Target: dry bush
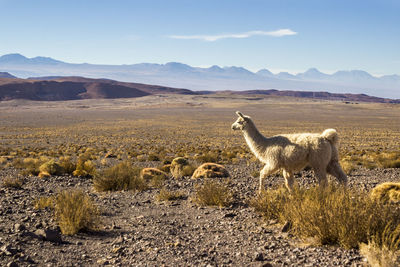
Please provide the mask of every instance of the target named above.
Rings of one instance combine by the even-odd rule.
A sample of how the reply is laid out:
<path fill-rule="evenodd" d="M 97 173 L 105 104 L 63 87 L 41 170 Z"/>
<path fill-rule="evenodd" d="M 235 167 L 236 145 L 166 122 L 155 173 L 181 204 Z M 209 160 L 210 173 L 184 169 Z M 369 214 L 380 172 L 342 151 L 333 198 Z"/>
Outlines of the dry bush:
<path fill-rule="evenodd" d="M 15 168 L 20 169 L 22 169 L 21 174 L 26 175 L 32 175 L 37 176 L 40 172 L 39 168 L 44 162 L 48 161 L 48 159 L 44 157 L 40 157 L 42 158 L 23 158 L 25 159 L 18 158 L 14 160 L 12 164 Z"/>
<path fill-rule="evenodd" d="M 222 207 L 229 206 L 233 201 L 233 195 L 230 189 L 225 185 L 219 182 L 207 180 L 201 185 L 196 186 L 196 192 L 193 201 L 199 205 L 204 206 L 215 206 Z"/>
<path fill-rule="evenodd" d="M 14 178 L 10 177 L 5 177 L 2 182 L 2 187 L 9 188 L 19 189 L 22 188 L 23 181 L 22 179 L 18 177 Z"/>
<path fill-rule="evenodd" d="M 95 165 L 91 159 L 93 159 L 93 156 L 89 153 L 85 153 L 78 158 L 75 171 L 73 171 L 73 175 L 78 177 L 82 177 L 89 178 L 94 177 L 97 173 Z"/>
<path fill-rule="evenodd" d="M 182 199 L 185 197 L 184 193 L 183 193 L 179 191 L 172 191 L 165 189 L 167 188 L 162 188 L 159 193 L 155 197 L 156 200 L 160 202 L 163 201 L 170 201 Z"/>
<path fill-rule="evenodd" d="M 195 170 L 195 167 L 189 164 L 188 160 L 186 158 L 182 157 L 177 157 L 171 162 L 170 171 L 174 178 L 180 178 L 186 176 L 191 176 Z"/>
<path fill-rule="evenodd" d="M 58 193 L 55 199 L 55 216 L 62 233 L 66 235 L 72 235 L 82 230 L 97 230 L 99 223 L 99 211 L 96 205 L 92 201 L 88 195 L 83 192 L 79 190 L 69 191 L 66 190 Z"/>
<path fill-rule="evenodd" d="M 253 207 L 256 211 L 262 213 L 266 218 L 271 219 L 276 219 L 282 222 L 285 222 L 285 217 L 283 212 L 289 200 L 290 195 L 285 187 L 280 187 L 276 189 L 270 189 L 264 190 L 259 194 L 253 198 L 249 201 L 249 205 Z"/>
<path fill-rule="evenodd" d="M 192 176 L 192 178 L 209 178 L 226 177 L 230 177 L 229 173 L 228 172 L 224 166 L 214 163 L 204 163 L 195 170 Z"/>
<path fill-rule="evenodd" d="M 257 197 L 251 201 L 252 205 L 265 216 L 269 219 L 278 219 L 281 223 L 290 222 L 292 226 L 291 231 L 301 237 L 308 238 L 313 238 L 320 244 L 338 244 L 345 248 L 357 248 L 361 242 L 366 243 L 373 236 L 379 236 L 383 233 L 388 222 L 396 224 L 400 224 L 400 214 L 397 207 L 390 205 L 384 205 L 372 200 L 366 193 L 362 193 L 345 189 L 346 188 L 330 185 L 323 189 L 316 187 L 308 189 L 302 189 L 296 188 L 290 195 L 282 189 L 275 190 L 271 189 L 264 191 L 261 196 Z"/>
<path fill-rule="evenodd" d="M 150 186 L 156 187 L 158 188 L 162 187 L 164 183 L 168 178 L 168 177 L 167 173 L 155 168 L 143 168 L 140 173 L 140 177 L 150 184 Z"/>
<path fill-rule="evenodd" d="M 391 267 L 400 266 L 400 224 L 396 224 L 391 222 L 388 222 L 383 232 L 372 236 L 369 240 L 367 245 L 364 243 L 360 244 L 360 250 L 361 254 L 365 256 L 370 264 L 373 266 Z"/>
<path fill-rule="evenodd" d="M 219 154 L 216 152 L 207 152 L 203 154 L 196 157 L 195 159 L 201 163 L 208 163 L 206 162 L 217 163 L 219 160 Z"/>
<path fill-rule="evenodd" d="M 37 199 L 34 200 L 34 208 L 37 209 L 42 209 L 49 208 L 54 209 L 55 201 L 55 197 L 51 196 L 49 197 L 41 197 Z"/>
<path fill-rule="evenodd" d="M 49 208 L 54 211 L 54 215 L 62 233 L 66 235 L 72 235 L 82 230 L 97 230 L 99 223 L 99 210 L 87 194 L 80 190 L 65 190 L 58 193 L 57 195 L 48 197 L 42 197 L 34 200 L 34 209 L 42 209 Z"/>
<path fill-rule="evenodd" d="M 63 170 L 61 166 L 57 163 L 56 163 L 54 159 L 52 159 L 40 165 L 39 170 L 40 171 L 38 175 L 40 177 L 44 177 L 54 175 L 59 175 L 63 174 Z"/>
<path fill-rule="evenodd" d="M 59 161 L 59 165 L 60 165 L 63 171 L 63 174 L 72 174 L 76 169 L 76 163 L 75 163 L 70 159 L 72 158 L 68 156 L 62 157 L 60 157 Z"/>
<path fill-rule="evenodd" d="M 147 187 L 146 181 L 140 177 L 140 169 L 133 167 L 130 163 L 126 162 L 121 162 L 121 163 L 106 169 L 101 173 L 95 176 L 93 180 L 94 188 L 98 191 L 107 191 L 130 190 L 141 191 L 146 189 Z"/>
<path fill-rule="evenodd" d="M 371 192 L 371 198 L 372 198 L 377 201 L 385 203 L 400 203 L 400 183 L 388 182 L 377 185 Z"/>

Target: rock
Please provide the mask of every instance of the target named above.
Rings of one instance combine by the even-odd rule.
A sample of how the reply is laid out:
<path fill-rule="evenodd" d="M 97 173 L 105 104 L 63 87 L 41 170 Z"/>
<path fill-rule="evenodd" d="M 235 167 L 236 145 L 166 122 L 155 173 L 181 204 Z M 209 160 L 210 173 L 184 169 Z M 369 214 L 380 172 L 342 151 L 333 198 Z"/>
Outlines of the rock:
<path fill-rule="evenodd" d="M 259 252 L 257 252 L 253 255 L 255 255 L 254 258 L 255 261 L 262 261 L 264 260 L 264 256 L 263 253 Z"/>
<path fill-rule="evenodd" d="M 24 230 L 27 228 L 22 224 L 17 223 L 17 224 L 14 225 L 14 228 L 15 232 L 19 232 Z"/>
<path fill-rule="evenodd" d="M 8 263 L 7 266 L 8 267 L 18 267 L 19 265 L 16 261 L 12 261 Z"/>
<path fill-rule="evenodd" d="M 280 231 L 285 233 L 289 231 L 291 227 L 291 222 L 287 221 L 281 229 L 282 230 Z"/>
<path fill-rule="evenodd" d="M 0 252 L 1 251 L 7 256 L 11 256 L 15 255 L 18 251 L 17 249 L 13 248 L 12 248 L 10 244 L 6 244 L 4 245 L 0 248 Z"/>
<path fill-rule="evenodd" d="M 60 232 L 55 230 L 49 229 L 44 229 L 46 230 L 40 229 L 39 229 L 35 231 L 35 234 L 40 238 L 44 240 L 49 241 L 55 243 L 62 243 L 62 240 Z"/>
<path fill-rule="evenodd" d="M 192 176 L 193 179 L 200 178 L 211 178 L 226 177 L 230 177 L 229 173 L 224 166 L 214 163 L 204 163 L 195 170 Z"/>

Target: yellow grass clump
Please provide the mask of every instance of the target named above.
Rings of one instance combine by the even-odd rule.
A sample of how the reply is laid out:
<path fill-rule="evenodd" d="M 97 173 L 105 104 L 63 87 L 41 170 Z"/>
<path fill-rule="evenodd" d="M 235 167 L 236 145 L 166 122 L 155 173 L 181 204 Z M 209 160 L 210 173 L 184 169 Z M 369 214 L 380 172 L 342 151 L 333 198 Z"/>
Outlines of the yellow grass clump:
<path fill-rule="evenodd" d="M 172 191 L 165 189 L 167 188 L 162 188 L 159 193 L 155 197 L 156 200 L 160 202 L 165 201 L 171 201 L 180 199 L 184 198 L 184 193 L 183 193 L 179 191 Z"/>
<path fill-rule="evenodd" d="M 170 168 L 171 174 L 172 174 L 174 178 L 180 178 L 186 176 L 191 176 L 193 173 L 195 169 L 192 165 L 190 165 L 187 159 L 183 157 L 178 157 L 173 160 L 172 160 Z"/>
<path fill-rule="evenodd" d="M 84 230 L 94 230 L 98 229 L 99 223 L 99 210 L 87 194 L 80 190 L 66 190 L 59 192 L 56 196 L 42 197 L 34 201 L 34 205 L 35 209 L 40 209 L 49 208 L 54 210 L 54 215 L 62 233 L 66 235 L 72 235 Z"/>
<path fill-rule="evenodd" d="M 157 187 L 161 187 L 166 180 L 168 179 L 168 175 L 165 172 L 155 168 L 143 168 L 140 173 L 140 177 L 143 179 L 152 186 Z"/>
<path fill-rule="evenodd" d="M 377 185 L 371 192 L 371 198 L 380 202 L 387 203 L 400 203 L 400 183 L 391 182 L 388 182 Z"/>
<path fill-rule="evenodd" d="M 196 192 L 193 201 L 199 205 L 204 206 L 215 206 L 222 207 L 229 206 L 233 201 L 233 194 L 229 188 L 225 184 L 215 181 L 206 180 L 202 185 L 199 185 L 195 187 Z"/>
<path fill-rule="evenodd" d="M 367 243 L 372 236 L 380 236 L 385 230 L 388 223 L 395 224 L 400 224 L 400 213 L 397 209 L 389 205 L 381 204 L 371 199 L 367 194 L 332 185 L 328 185 L 325 190 L 316 186 L 308 189 L 301 189 L 297 188 L 290 194 L 282 188 L 266 190 L 259 196 L 250 201 L 251 205 L 268 219 L 277 219 L 282 223 L 290 222 L 292 226 L 291 232 L 299 236 L 305 238 L 313 238 L 319 244 L 335 244 L 343 246 L 345 248 L 357 248 L 360 243 Z"/>
<path fill-rule="evenodd" d="M 10 177 L 5 177 L 1 183 L 2 187 L 9 188 L 19 189 L 22 188 L 23 180 L 21 178 L 17 177 L 16 178 Z"/>
<path fill-rule="evenodd" d="M 147 187 L 146 181 L 140 175 L 140 169 L 134 167 L 128 162 L 125 161 L 106 169 L 101 173 L 94 177 L 93 182 L 95 190 L 100 191 L 107 191 L 130 190 L 141 191 L 146 189 Z"/>
<path fill-rule="evenodd" d="M 229 173 L 224 166 L 214 163 L 204 163 L 195 170 L 192 176 L 192 178 L 196 179 L 197 178 L 209 178 L 226 177 L 230 177 Z"/>

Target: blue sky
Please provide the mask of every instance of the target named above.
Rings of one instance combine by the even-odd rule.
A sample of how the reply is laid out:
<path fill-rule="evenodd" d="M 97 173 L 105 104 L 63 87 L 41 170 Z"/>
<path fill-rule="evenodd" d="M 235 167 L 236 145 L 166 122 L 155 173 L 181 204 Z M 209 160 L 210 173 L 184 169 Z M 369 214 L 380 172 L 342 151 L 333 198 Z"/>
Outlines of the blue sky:
<path fill-rule="evenodd" d="M 194 66 L 242 66 L 254 71 L 265 68 L 275 71 L 301 72 L 313 67 L 329 73 L 339 70 L 362 69 L 376 75 L 391 74 L 400 74 L 400 1 L 396 0 L 274 0 L 141 0 L 78 0 L 0 0 L 0 24 L 2 28 L 0 36 L 0 55 L 11 53 L 20 53 L 28 57 L 47 56 L 64 61 L 77 63 L 114 64 L 129 64 L 145 62 L 162 63 L 173 61 L 185 63 Z"/>

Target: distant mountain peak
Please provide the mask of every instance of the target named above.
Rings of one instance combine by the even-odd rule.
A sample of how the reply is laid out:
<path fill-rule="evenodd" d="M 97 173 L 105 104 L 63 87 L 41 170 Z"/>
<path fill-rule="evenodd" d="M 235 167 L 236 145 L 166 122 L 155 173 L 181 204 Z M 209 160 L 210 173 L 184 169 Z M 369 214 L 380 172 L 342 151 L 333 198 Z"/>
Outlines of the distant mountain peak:
<path fill-rule="evenodd" d="M 24 62 L 28 60 L 29 59 L 20 54 L 16 53 L 11 53 L 13 54 L 7 54 L 0 57 L 0 63 L 5 62 L 3 63 L 18 62 Z"/>
<path fill-rule="evenodd" d="M 17 64 L 27 64 L 31 63 L 36 64 L 51 64 L 62 63 L 64 62 L 53 59 L 49 57 L 42 57 L 40 56 L 32 58 L 28 58 L 22 55 L 17 53 L 12 53 L 14 54 L 7 54 L 0 57 L 0 63 Z"/>
<path fill-rule="evenodd" d="M 14 76 L 7 72 L 0 72 L 0 78 L 18 78 Z"/>
<path fill-rule="evenodd" d="M 274 74 L 270 71 L 267 69 L 263 69 L 259 70 L 256 74 L 264 76 L 273 76 Z"/>

